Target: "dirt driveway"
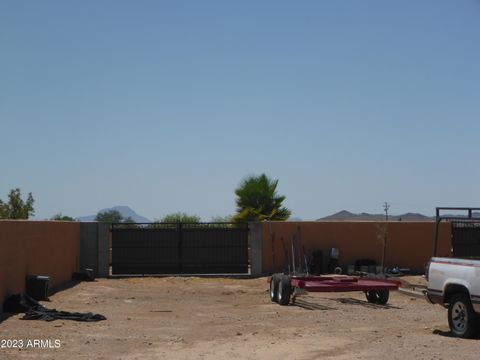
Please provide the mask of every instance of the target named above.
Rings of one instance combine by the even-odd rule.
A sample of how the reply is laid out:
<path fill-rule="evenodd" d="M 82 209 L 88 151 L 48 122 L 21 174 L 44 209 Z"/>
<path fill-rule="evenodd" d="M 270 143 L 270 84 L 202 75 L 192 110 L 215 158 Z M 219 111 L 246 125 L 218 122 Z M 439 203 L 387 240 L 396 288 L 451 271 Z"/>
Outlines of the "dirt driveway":
<path fill-rule="evenodd" d="M 13 316 L 0 323 L 0 339 L 43 340 L 59 341 L 60 348 L 30 348 L 16 349 L 0 348 L 0 359 L 244 359 L 276 359 L 288 357 L 294 359 L 478 359 L 478 340 L 462 340 L 449 337 L 446 311 L 440 307 L 427 304 L 424 300 L 395 292 L 391 294 L 389 306 L 372 305 L 366 302 L 363 293 L 314 294 L 300 297 L 296 306 L 282 307 L 269 301 L 266 279 L 180 278 L 157 278 L 101 279 L 93 283 L 82 283 L 53 295 L 50 302 L 44 303 L 47 307 L 70 311 L 89 311 L 105 315 L 108 320 L 95 323 L 83 323 L 71 321 L 58 321 L 50 322 L 21 320 L 19 315 Z"/>

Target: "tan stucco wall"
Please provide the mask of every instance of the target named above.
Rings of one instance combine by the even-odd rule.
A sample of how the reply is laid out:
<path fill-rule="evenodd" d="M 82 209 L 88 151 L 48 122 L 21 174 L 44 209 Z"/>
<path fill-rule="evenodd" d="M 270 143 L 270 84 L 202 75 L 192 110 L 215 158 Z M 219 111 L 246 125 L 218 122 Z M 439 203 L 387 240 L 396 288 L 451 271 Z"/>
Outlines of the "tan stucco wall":
<path fill-rule="evenodd" d="M 432 246 L 435 229 L 435 222 L 400 222 L 395 222 L 263 222 L 262 269 L 263 273 L 270 273 L 282 270 L 286 261 L 282 238 L 289 254 L 293 236 L 298 233 L 307 254 L 315 250 L 322 250 L 326 255 L 330 248 L 338 248 L 340 252 L 339 261 L 341 266 L 353 265 L 357 259 L 374 259 L 380 265 L 383 253 L 383 239 L 381 235 L 386 227 L 388 234 L 385 261 L 385 266 L 398 266 L 412 269 L 417 272 L 422 273 L 426 263 L 432 255 Z M 450 246 L 451 232 L 449 223 L 441 223 L 437 256 L 450 256 Z"/>
<path fill-rule="evenodd" d="M 21 293 L 25 292 L 25 280 L 27 275 L 43 275 L 50 276 L 50 287 L 56 287 L 70 281 L 73 272 L 79 271 L 80 243 L 80 223 L 71 222 L 4 220 L 0 220 L 0 298 L 1 304 L 8 294 Z"/>

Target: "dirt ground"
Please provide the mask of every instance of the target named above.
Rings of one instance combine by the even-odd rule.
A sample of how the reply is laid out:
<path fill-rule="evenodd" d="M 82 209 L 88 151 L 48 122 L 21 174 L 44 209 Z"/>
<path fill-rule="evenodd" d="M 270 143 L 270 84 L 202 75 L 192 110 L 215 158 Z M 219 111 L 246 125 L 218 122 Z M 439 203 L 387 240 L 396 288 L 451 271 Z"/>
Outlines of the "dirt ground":
<path fill-rule="evenodd" d="M 59 348 L 0 348 L 0 359 L 253 359 L 338 359 L 478 359 L 478 340 L 465 340 L 449 337 L 446 310 L 437 305 L 430 305 L 423 299 L 395 292 L 391 293 L 389 306 L 367 304 L 364 293 L 316 293 L 299 297 L 296 305 L 283 307 L 269 301 L 267 278 L 253 279 L 204 278 L 160 278 L 100 279 L 92 283 L 85 282 L 63 291 L 57 292 L 44 306 L 60 310 L 99 313 L 108 317 L 105 321 L 90 323 L 57 320 L 52 322 L 20 320 L 21 315 L 12 316 L 0 322 L 0 340 L 15 339 L 25 341 L 38 339 L 58 341 Z"/>

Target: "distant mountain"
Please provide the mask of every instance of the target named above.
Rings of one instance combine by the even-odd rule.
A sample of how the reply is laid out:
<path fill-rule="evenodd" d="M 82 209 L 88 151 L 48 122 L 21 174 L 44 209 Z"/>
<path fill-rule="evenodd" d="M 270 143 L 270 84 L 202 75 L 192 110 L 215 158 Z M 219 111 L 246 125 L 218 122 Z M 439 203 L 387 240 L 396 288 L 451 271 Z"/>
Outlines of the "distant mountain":
<path fill-rule="evenodd" d="M 465 211 L 463 213 L 459 214 L 440 214 L 444 217 L 450 217 L 448 216 L 454 217 L 458 217 L 462 218 L 463 217 L 467 218 L 468 216 Z M 472 218 L 480 218 L 480 212 L 472 212 Z"/>
<path fill-rule="evenodd" d="M 359 215 L 350 212 L 346 210 L 343 210 L 334 214 L 317 220 L 317 221 L 326 220 L 334 220 L 336 221 L 351 220 Z"/>
<path fill-rule="evenodd" d="M 298 222 L 303 220 L 299 217 L 291 217 L 287 219 L 287 221 Z"/>
<path fill-rule="evenodd" d="M 103 212 L 115 210 L 119 212 L 123 217 L 123 218 L 127 218 L 129 217 L 131 218 L 137 223 L 151 222 L 151 220 L 138 214 L 128 206 L 115 206 L 111 208 L 107 208 L 99 210 L 99 212 Z M 91 215 L 79 217 L 76 218 L 77 221 L 84 222 L 90 222 L 95 221 L 95 218 L 97 214 L 93 215 Z"/>
<path fill-rule="evenodd" d="M 319 221 L 381 221 L 385 220 L 385 214 L 375 214 L 363 213 L 357 214 L 344 210 L 336 213 L 316 220 Z M 400 215 L 389 215 L 389 221 L 433 221 L 436 217 L 429 217 L 422 214 L 416 213 L 407 213 Z"/>

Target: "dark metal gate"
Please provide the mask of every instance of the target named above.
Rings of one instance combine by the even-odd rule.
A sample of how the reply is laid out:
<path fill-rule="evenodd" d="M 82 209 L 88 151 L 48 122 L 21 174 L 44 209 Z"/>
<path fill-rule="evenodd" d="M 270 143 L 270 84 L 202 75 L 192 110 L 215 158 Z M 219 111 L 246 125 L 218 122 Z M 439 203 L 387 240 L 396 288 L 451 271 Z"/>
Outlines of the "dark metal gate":
<path fill-rule="evenodd" d="M 473 258 L 480 258 L 480 222 L 477 220 L 476 222 L 466 221 L 454 221 L 451 223 L 452 243 L 452 249 L 454 257 L 466 258 L 470 257 Z"/>
<path fill-rule="evenodd" d="M 451 243 L 452 255 L 456 257 L 480 257 L 480 208 L 466 207 L 437 207 L 436 210 L 435 233 L 433 244 L 433 257 L 437 256 L 437 249 L 440 226 L 441 221 L 449 221 L 451 224 Z M 449 212 L 449 214 L 442 214 L 443 211 Z M 454 215 L 452 213 L 461 213 Z"/>
<path fill-rule="evenodd" d="M 112 224 L 111 230 L 112 238 L 112 274 L 219 274 L 248 273 L 248 224 L 202 223 L 191 224 L 183 223 L 152 223 L 150 224 Z"/>

